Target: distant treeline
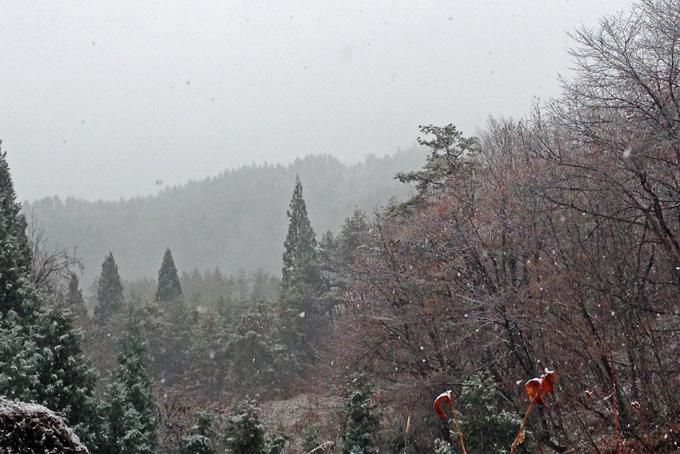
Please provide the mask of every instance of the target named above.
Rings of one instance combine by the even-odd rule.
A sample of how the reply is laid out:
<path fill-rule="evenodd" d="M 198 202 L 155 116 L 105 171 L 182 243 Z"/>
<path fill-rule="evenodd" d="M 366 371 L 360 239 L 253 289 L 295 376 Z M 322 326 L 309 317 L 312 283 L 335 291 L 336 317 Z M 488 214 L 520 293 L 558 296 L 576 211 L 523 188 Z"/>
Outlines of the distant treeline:
<path fill-rule="evenodd" d="M 386 204 L 393 198 L 402 199 L 410 194 L 411 188 L 393 179 L 397 172 L 419 168 L 423 162 L 423 152 L 414 149 L 379 158 L 371 156 L 359 164 L 347 165 L 328 155 L 308 156 L 287 166 L 277 165 L 250 166 L 224 172 L 218 176 L 167 189 L 157 195 L 118 201 L 86 201 L 69 197 L 65 200 L 55 197 L 24 203 L 23 208 L 30 222 L 45 232 L 52 248 L 76 249 L 84 267 L 83 284 L 88 287 L 100 270 L 100 264 L 109 250 L 115 251 L 123 278 L 134 279 L 156 276 L 158 256 L 169 246 L 184 270 L 220 268 L 226 274 L 234 274 L 241 270 L 253 271 L 260 269 L 278 274 L 286 229 L 286 208 L 296 174 L 300 175 L 307 191 L 310 216 L 316 232 L 334 230 L 357 207 L 369 213 Z"/>

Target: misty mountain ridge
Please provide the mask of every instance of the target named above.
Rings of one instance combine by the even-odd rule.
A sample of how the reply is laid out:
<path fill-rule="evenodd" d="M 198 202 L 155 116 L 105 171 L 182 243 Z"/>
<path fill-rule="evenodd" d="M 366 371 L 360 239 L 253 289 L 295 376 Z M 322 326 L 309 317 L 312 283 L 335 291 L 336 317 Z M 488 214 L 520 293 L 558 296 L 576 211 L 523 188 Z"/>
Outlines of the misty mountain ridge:
<path fill-rule="evenodd" d="M 425 153 L 413 148 L 380 157 L 369 155 L 363 162 L 348 165 L 329 155 L 313 155 L 297 159 L 289 165 L 253 165 L 225 171 L 216 176 L 165 189 L 154 195 L 116 201 L 88 201 L 71 197 L 62 200 L 57 196 L 24 203 L 23 208 L 30 222 L 45 232 L 50 248 L 75 249 L 84 266 L 83 281 L 86 286 L 98 276 L 105 255 L 112 250 L 122 275 L 124 279 L 155 278 L 165 248 L 170 247 L 180 270 L 219 268 L 229 274 L 244 270 L 249 272 L 259 269 L 279 274 L 287 221 L 286 214 L 296 175 L 300 176 L 310 217 L 318 238 L 326 231 L 337 231 L 343 221 L 357 207 L 370 214 L 393 199 L 402 199 L 412 194 L 412 187 L 396 181 L 394 177 L 397 172 L 416 169 L 423 165 Z"/>

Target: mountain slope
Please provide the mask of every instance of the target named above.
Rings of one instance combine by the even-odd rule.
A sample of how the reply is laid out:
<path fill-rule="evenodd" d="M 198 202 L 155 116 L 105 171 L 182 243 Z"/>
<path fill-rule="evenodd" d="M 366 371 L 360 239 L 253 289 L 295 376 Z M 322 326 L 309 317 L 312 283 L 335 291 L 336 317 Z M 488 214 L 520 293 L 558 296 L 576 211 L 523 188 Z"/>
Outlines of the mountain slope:
<path fill-rule="evenodd" d="M 186 270 L 219 267 L 227 273 L 261 268 L 271 272 L 279 273 L 287 222 L 286 214 L 296 174 L 300 175 L 311 220 L 318 236 L 326 230 L 335 230 L 356 206 L 370 213 L 394 197 L 403 198 L 410 194 L 411 188 L 394 180 L 394 175 L 399 171 L 419 168 L 423 160 L 423 152 L 411 150 L 380 158 L 368 157 L 364 162 L 348 166 L 329 156 L 312 156 L 297 160 L 288 166 L 249 166 L 225 172 L 215 177 L 164 190 L 159 195 L 114 202 L 92 202 L 71 198 L 62 201 L 55 197 L 24 203 L 24 210 L 47 235 L 52 247 L 75 248 L 85 267 L 83 281 L 87 286 L 98 274 L 101 263 L 108 250 L 113 252 L 123 278 L 155 277 L 165 248 L 170 247 L 180 270 Z"/>

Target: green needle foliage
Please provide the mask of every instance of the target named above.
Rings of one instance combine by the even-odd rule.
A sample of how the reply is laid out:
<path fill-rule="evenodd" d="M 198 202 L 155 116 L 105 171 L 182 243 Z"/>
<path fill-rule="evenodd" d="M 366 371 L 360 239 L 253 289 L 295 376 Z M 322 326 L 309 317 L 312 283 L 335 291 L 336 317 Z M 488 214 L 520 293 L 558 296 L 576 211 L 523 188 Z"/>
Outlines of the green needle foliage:
<path fill-rule="evenodd" d="M 98 281 L 97 296 L 98 305 L 95 311 L 96 318 L 100 321 L 105 321 L 115 314 L 120 313 L 123 305 L 123 288 L 117 265 L 112 253 L 110 251 L 102 264 L 102 270 Z"/>
<path fill-rule="evenodd" d="M 158 285 L 156 293 L 156 300 L 162 303 L 172 302 L 179 303 L 182 301 L 183 295 L 182 289 L 172 254 L 170 248 L 166 249 L 158 275 Z"/>

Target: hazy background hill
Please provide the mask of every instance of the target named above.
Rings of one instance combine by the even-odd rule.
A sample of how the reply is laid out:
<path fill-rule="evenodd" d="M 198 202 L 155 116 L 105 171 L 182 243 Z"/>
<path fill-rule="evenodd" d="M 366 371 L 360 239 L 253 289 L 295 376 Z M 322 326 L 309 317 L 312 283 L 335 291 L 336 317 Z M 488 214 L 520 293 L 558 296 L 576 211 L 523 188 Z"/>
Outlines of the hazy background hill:
<path fill-rule="evenodd" d="M 393 179 L 398 171 L 420 168 L 424 159 L 424 152 L 413 149 L 382 157 L 369 156 L 362 163 L 347 165 L 328 155 L 310 156 L 287 165 L 249 166 L 227 171 L 215 177 L 164 190 L 157 195 L 117 201 L 86 201 L 69 197 L 65 200 L 55 197 L 24 203 L 24 210 L 37 226 L 44 230 L 52 247 L 75 248 L 84 266 L 83 282 L 87 287 L 97 275 L 106 252 L 113 251 L 123 279 L 155 277 L 165 248 L 170 247 L 180 270 L 204 269 L 218 267 L 227 273 L 260 269 L 279 274 L 287 222 L 286 214 L 296 174 L 300 175 L 311 220 L 318 236 L 324 231 L 337 229 L 356 206 L 370 214 L 378 207 L 383 206 L 392 198 L 402 198 L 409 195 L 412 188 Z"/>

